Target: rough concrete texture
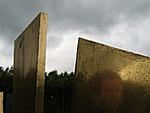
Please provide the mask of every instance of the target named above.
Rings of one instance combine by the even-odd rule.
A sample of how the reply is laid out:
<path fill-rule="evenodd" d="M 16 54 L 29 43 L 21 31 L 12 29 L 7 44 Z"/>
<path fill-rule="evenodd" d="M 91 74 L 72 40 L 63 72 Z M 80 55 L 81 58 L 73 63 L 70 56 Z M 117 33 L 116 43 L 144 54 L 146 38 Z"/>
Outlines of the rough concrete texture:
<path fill-rule="evenodd" d="M 45 70 L 45 61 L 46 47 L 46 43 L 47 23 L 47 15 L 43 13 L 40 13 L 34 20 L 25 30 L 15 41 L 14 49 L 14 70 L 13 89 L 13 105 L 12 109 L 13 113 L 43 113 L 44 95 L 44 90 Z"/>
<path fill-rule="evenodd" d="M 75 72 L 76 76 L 76 80 L 74 89 L 73 98 L 72 113 L 150 113 L 150 58 L 115 48 L 105 45 L 86 40 L 80 38 L 78 44 L 77 56 L 76 63 L 76 68 Z"/>
<path fill-rule="evenodd" d="M 0 113 L 3 113 L 3 92 L 0 92 Z"/>

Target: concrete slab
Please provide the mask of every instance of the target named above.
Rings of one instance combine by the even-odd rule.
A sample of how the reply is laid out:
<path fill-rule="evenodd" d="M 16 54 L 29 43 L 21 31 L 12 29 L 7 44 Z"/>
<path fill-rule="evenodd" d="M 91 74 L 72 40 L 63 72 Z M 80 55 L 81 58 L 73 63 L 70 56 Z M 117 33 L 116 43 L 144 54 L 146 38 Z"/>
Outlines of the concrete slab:
<path fill-rule="evenodd" d="M 150 58 L 148 57 L 133 53 L 122 50 L 105 45 L 90 41 L 80 38 L 78 44 L 78 45 L 75 74 L 76 74 L 76 79 L 74 91 L 73 96 L 73 100 L 72 113 L 150 113 Z"/>
<path fill-rule="evenodd" d="M 43 113 L 44 95 L 44 90 L 45 70 L 45 63 L 46 47 L 46 43 L 47 23 L 47 15 L 43 13 L 40 13 L 33 21 L 23 32 L 15 41 L 14 50 L 14 70 L 13 89 L 13 113 Z"/>

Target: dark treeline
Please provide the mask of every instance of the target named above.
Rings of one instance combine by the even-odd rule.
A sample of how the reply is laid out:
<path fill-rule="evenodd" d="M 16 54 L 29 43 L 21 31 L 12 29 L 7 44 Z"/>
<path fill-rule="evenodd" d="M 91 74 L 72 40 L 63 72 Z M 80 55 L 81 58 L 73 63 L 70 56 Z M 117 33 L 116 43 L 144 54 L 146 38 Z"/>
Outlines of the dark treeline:
<path fill-rule="evenodd" d="M 71 113 L 69 112 L 70 110 L 71 100 L 73 88 L 74 78 L 74 74 L 72 71 L 71 73 L 65 72 L 58 74 L 58 73 L 55 69 L 54 71 L 48 72 L 45 73 L 45 88 L 44 105 L 44 113 Z M 0 67 L 0 91 L 4 92 L 5 93 L 12 93 L 13 74 L 13 68 L 6 68 Z"/>
<path fill-rule="evenodd" d="M 57 73 L 57 71 L 53 71 L 46 74 L 45 87 L 45 113 L 69 113 L 70 107 L 70 103 L 72 95 L 73 85 L 74 79 L 74 75 L 73 73 L 69 73 L 65 72 L 60 74 Z"/>
<path fill-rule="evenodd" d="M 12 67 L 10 68 L 7 67 L 6 69 L 2 68 L 1 66 L 0 69 L 0 91 L 7 93 L 12 93 L 12 89 L 13 75 L 13 68 Z"/>

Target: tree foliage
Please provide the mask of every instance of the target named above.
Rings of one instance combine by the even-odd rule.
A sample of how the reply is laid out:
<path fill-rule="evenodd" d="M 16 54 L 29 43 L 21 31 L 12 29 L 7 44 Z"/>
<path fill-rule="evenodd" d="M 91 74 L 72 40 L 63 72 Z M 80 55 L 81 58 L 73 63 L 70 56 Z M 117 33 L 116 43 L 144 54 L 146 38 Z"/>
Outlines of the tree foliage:
<path fill-rule="evenodd" d="M 57 70 L 52 71 L 47 73 L 45 73 L 45 88 L 44 105 L 44 113 L 69 113 L 70 109 L 71 100 L 73 88 L 74 78 L 74 74 L 73 72 L 69 73 L 67 72 L 63 72 L 59 74 L 58 74 Z M 13 68 L 8 68 L 8 66 L 5 70 L 3 67 L 0 67 L 0 91 L 2 91 L 6 93 L 12 93 L 12 89 L 13 75 Z"/>
<path fill-rule="evenodd" d="M 13 74 L 13 68 L 12 67 L 10 68 L 7 67 L 5 70 L 3 67 L 0 67 L 0 91 L 7 92 L 7 93 L 11 93 L 12 92 L 12 88 Z"/>
<path fill-rule="evenodd" d="M 74 74 L 73 73 L 69 73 L 69 74 L 66 72 L 59 74 L 58 74 L 56 70 L 51 72 L 50 72 L 46 75 L 45 88 L 45 113 L 69 113 L 70 109 L 71 100 L 73 87 L 74 78 Z M 49 112 L 50 111 L 52 112 Z"/>

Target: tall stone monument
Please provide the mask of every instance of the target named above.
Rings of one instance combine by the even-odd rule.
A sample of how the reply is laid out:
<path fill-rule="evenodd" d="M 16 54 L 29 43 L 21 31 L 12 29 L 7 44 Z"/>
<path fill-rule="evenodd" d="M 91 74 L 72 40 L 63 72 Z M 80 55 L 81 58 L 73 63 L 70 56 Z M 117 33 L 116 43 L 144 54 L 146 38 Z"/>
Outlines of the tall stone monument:
<path fill-rule="evenodd" d="M 137 54 L 129 52 L 115 48 L 105 45 L 90 41 L 80 38 L 78 44 L 78 45 L 75 74 L 76 74 L 76 80 L 74 89 L 73 98 L 72 113 L 150 113 L 150 58 Z"/>
<path fill-rule="evenodd" d="M 46 46 L 46 45 L 47 23 L 48 19 L 46 14 L 42 13 L 40 13 L 33 21 L 23 32 L 15 41 L 14 50 L 14 70 L 13 89 L 13 103 L 12 112 L 15 113 L 43 113 L 44 99 L 44 91 L 45 71 L 45 66 Z"/>

